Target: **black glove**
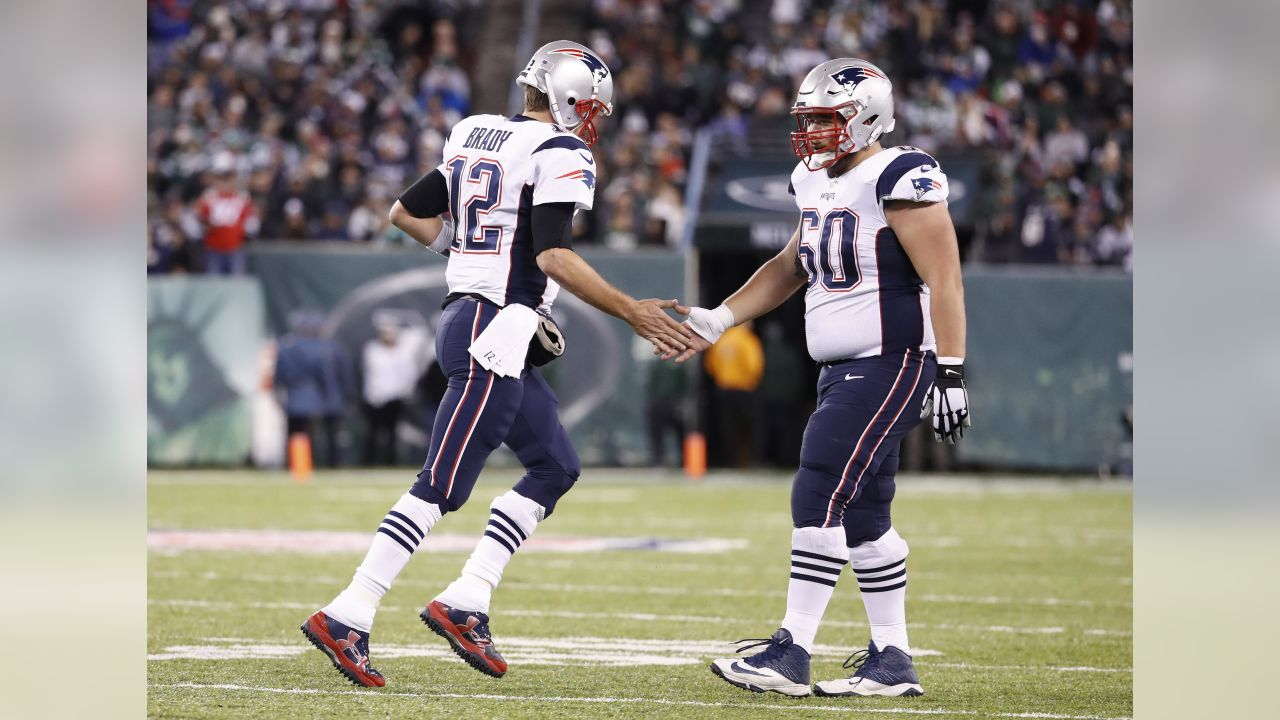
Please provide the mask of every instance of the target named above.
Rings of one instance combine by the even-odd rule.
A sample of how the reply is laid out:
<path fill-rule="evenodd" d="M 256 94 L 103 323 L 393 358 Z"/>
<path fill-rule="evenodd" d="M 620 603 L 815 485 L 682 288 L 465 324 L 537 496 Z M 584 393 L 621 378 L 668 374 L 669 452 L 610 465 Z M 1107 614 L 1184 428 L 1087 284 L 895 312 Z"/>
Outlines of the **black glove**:
<path fill-rule="evenodd" d="M 967 392 L 964 382 L 963 361 L 955 362 L 947 358 L 939 360 L 936 378 L 926 394 L 921 413 L 921 419 L 930 419 L 935 439 L 939 441 L 954 445 L 963 437 L 964 429 L 970 427 L 970 419 Z"/>

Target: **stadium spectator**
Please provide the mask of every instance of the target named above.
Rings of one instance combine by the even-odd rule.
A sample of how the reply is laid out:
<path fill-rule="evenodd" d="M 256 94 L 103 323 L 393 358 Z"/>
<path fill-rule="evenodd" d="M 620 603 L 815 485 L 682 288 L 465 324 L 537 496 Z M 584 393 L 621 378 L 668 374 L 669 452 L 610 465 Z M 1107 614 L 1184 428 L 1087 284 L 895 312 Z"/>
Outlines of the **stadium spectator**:
<path fill-rule="evenodd" d="M 256 234 L 259 226 L 256 210 L 248 194 L 238 188 L 232 159 L 227 155 L 220 155 L 215 160 L 212 170 L 215 179 L 213 185 L 201 195 L 196 206 L 196 216 L 204 227 L 205 268 L 208 274 L 231 275 L 243 274 L 246 269 L 246 256 L 243 248 L 246 235 Z"/>

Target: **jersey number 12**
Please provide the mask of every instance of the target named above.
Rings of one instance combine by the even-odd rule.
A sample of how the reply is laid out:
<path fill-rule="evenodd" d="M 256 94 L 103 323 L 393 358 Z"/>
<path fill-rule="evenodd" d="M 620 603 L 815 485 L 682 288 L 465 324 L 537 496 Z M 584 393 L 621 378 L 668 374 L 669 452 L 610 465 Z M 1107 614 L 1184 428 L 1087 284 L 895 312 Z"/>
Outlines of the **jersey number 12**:
<path fill-rule="evenodd" d="M 500 200 L 503 172 L 501 165 L 496 160 L 480 159 L 472 162 L 468 170 L 466 157 L 459 156 L 452 159 L 446 165 L 450 172 L 450 209 L 457 226 L 457 231 L 451 251 L 466 253 L 500 254 L 503 230 L 500 225 L 482 225 L 483 216 L 494 210 Z M 458 211 L 462 201 L 462 213 Z"/>

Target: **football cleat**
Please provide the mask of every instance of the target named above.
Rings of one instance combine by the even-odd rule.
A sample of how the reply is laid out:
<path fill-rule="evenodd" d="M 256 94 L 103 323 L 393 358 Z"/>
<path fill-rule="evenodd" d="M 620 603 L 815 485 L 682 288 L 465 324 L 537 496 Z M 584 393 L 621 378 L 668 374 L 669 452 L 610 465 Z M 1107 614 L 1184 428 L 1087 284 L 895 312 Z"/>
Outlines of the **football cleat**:
<path fill-rule="evenodd" d="M 507 671 L 507 664 L 494 645 L 488 626 L 489 617 L 483 613 L 456 609 L 437 601 L 432 601 L 420 612 L 420 617 L 429 628 L 449 641 L 455 653 L 473 667 L 481 672 L 500 679 Z"/>
<path fill-rule="evenodd" d="M 716 660 L 709 666 L 713 673 L 733 685 L 757 693 L 770 691 L 793 697 L 810 696 L 810 657 L 808 652 L 794 643 L 789 630 L 779 628 L 770 639 L 739 640 L 738 643 L 751 643 L 738 648 L 739 653 L 762 645 L 766 646 L 765 650 L 746 658 L 729 658 Z"/>
<path fill-rule="evenodd" d="M 301 631 L 314 645 L 328 656 L 337 670 L 354 684 L 367 687 L 382 687 L 386 684 L 383 675 L 369 664 L 369 634 L 347 626 L 318 611 L 308 618 L 301 626 Z"/>
<path fill-rule="evenodd" d="M 910 697 L 923 695 L 923 691 L 911 657 L 895 646 L 890 646 L 881 652 L 872 641 L 867 649 L 855 652 L 845 662 L 843 667 L 855 669 L 851 677 L 817 683 L 814 689 L 817 696 L 873 696 Z"/>

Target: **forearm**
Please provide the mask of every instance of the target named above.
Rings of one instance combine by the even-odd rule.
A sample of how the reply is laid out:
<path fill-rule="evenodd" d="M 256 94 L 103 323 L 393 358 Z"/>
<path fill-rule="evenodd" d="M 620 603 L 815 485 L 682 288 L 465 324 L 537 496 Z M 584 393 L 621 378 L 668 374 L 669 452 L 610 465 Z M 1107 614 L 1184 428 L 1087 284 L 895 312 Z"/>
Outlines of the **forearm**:
<path fill-rule="evenodd" d="M 575 252 L 566 248 L 551 248 L 539 254 L 536 262 L 547 276 L 554 280 L 566 290 L 599 310 L 624 320 L 628 319 L 629 311 L 635 304 L 635 299 L 613 286 L 601 276 Z"/>
<path fill-rule="evenodd" d="M 804 285 L 805 279 L 797 274 L 795 262 L 784 253 L 774 257 L 759 268 L 747 282 L 724 302 L 733 314 L 735 324 L 740 324 L 765 314 L 776 308 Z"/>
<path fill-rule="evenodd" d="M 964 358 L 966 351 L 966 321 L 963 286 L 958 276 L 936 287 L 930 286 L 930 313 L 939 357 Z"/>
<path fill-rule="evenodd" d="M 390 213 L 390 219 L 393 224 L 420 244 L 429 248 L 439 235 L 444 223 L 440 216 L 420 218 L 412 216 L 397 200 Z"/>

